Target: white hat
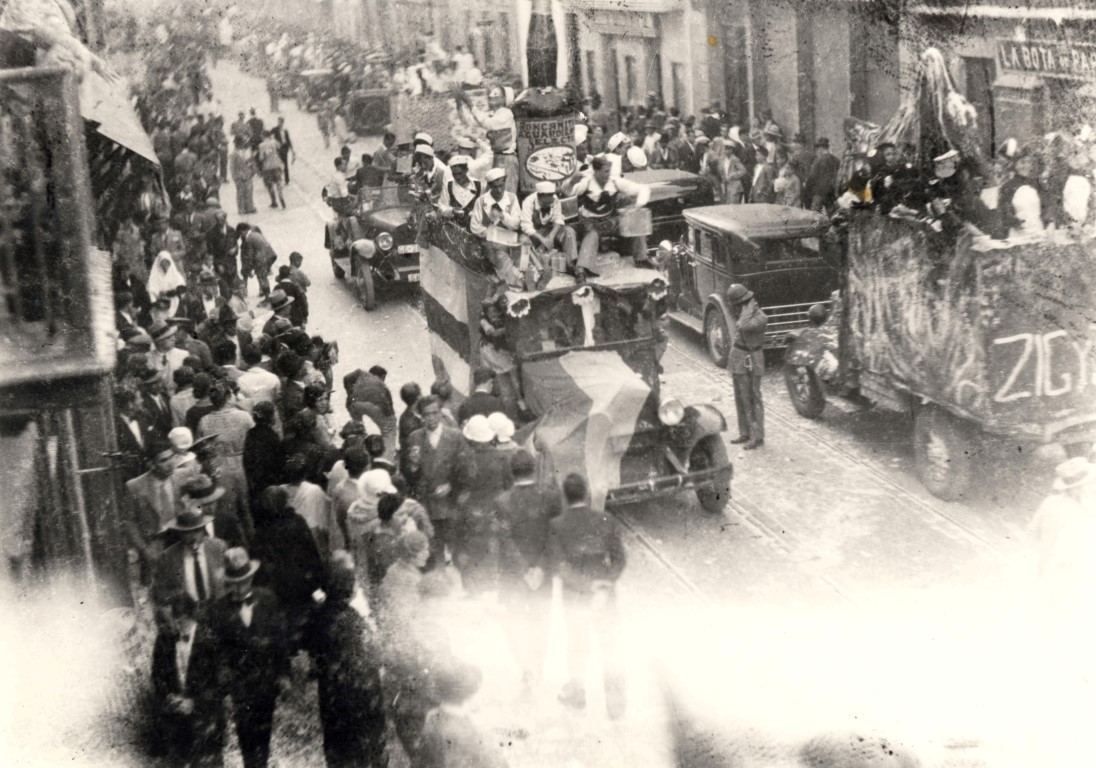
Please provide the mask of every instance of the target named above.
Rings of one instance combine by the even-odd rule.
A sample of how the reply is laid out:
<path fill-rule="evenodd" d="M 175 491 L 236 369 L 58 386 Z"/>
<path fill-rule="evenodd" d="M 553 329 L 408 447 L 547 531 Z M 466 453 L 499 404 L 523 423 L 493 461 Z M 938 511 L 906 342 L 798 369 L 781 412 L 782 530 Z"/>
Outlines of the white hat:
<path fill-rule="evenodd" d="M 587 140 L 589 127 L 583 123 L 576 123 L 575 128 L 575 144 L 581 144 Z"/>
<path fill-rule="evenodd" d="M 953 161 L 959 160 L 959 151 L 952 149 L 934 158 L 934 163 Z"/>
<path fill-rule="evenodd" d="M 432 157 L 436 156 L 431 145 L 427 144 L 418 144 L 414 149 L 414 153 L 426 156 Z"/>
<path fill-rule="evenodd" d="M 617 132 L 610 137 L 606 144 L 608 151 L 613 151 L 623 143 L 628 140 L 628 136 L 622 132 Z"/>
<path fill-rule="evenodd" d="M 373 469 L 362 473 L 358 480 L 358 487 L 361 498 L 367 502 L 374 502 L 381 494 L 398 492 L 392 482 L 391 477 L 385 469 Z"/>
<path fill-rule="evenodd" d="M 448 163 L 448 167 L 452 168 L 459 165 L 468 166 L 472 159 L 465 155 L 456 155 L 451 157 Z"/>
<path fill-rule="evenodd" d="M 515 426 L 511 419 L 501 412 L 493 412 L 487 418 L 487 424 L 495 434 L 500 443 L 510 442 L 515 432 Z"/>
<path fill-rule="evenodd" d="M 487 417 L 481 414 L 476 414 L 469 419 L 464 428 L 463 433 L 464 437 L 468 440 L 477 443 L 489 443 L 494 439 L 495 435 L 488 422 Z"/>
<path fill-rule="evenodd" d="M 633 146 L 628 148 L 626 155 L 628 160 L 635 169 L 639 169 L 646 168 L 648 164 L 647 157 L 640 147 Z"/>
<path fill-rule="evenodd" d="M 506 178 L 506 171 L 502 168 L 492 168 L 485 173 L 484 177 L 485 181 L 489 182 Z"/>
<path fill-rule="evenodd" d="M 536 183 L 535 188 L 535 192 L 538 194 L 556 194 L 556 186 L 554 182 L 548 181 L 541 181 Z"/>
<path fill-rule="evenodd" d="M 416 143 L 424 143 L 431 146 L 433 145 L 434 141 L 431 135 L 424 132 L 420 132 L 415 134 L 413 141 Z"/>
<path fill-rule="evenodd" d="M 477 145 L 476 141 L 469 137 L 463 136 L 458 138 L 457 142 L 457 146 L 462 149 L 476 149 Z"/>
<path fill-rule="evenodd" d="M 658 248 L 669 252 L 673 250 L 673 246 L 670 240 L 664 240 L 659 243 Z"/>
<path fill-rule="evenodd" d="M 192 433 L 190 429 L 186 427 L 175 427 L 168 434 L 168 439 L 172 446 L 178 451 L 187 451 L 192 447 L 194 442 Z"/>

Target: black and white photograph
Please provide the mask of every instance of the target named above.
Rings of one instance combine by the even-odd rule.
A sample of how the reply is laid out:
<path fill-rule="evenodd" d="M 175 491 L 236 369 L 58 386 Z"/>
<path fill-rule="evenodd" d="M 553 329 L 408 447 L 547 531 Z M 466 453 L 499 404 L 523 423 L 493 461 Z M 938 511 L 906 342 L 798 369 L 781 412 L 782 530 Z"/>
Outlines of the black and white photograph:
<path fill-rule="evenodd" d="M 0 0 L 0 758 L 2 765 L 23 768 L 1076 768 L 1090 765 L 1096 710 L 1096 0 Z"/>

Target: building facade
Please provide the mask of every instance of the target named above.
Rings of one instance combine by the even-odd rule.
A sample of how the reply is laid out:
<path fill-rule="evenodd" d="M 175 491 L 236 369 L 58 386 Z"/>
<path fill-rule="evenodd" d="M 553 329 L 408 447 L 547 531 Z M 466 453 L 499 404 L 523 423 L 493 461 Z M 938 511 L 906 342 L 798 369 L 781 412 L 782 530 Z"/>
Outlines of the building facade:
<path fill-rule="evenodd" d="M 1035 0 L 1022 5 L 1006 2 L 981 3 L 968 7 L 946 0 L 909 5 L 902 29 L 902 64 L 909 78 L 923 49 L 930 46 L 941 49 L 957 87 L 978 110 L 982 149 L 989 158 L 1008 137 L 1023 143 L 1052 131 L 1075 131 L 1081 123 L 1096 125 L 1096 121 L 1096 3 Z"/>

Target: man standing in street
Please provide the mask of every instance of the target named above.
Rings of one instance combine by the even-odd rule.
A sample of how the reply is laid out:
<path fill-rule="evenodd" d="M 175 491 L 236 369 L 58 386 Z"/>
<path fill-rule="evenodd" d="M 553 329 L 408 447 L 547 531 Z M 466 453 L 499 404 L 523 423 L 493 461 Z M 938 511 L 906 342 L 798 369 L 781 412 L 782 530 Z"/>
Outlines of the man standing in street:
<path fill-rule="evenodd" d="M 240 256 L 240 264 L 241 272 L 244 282 L 244 294 L 247 290 L 247 281 L 253 273 L 259 285 L 260 294 L 265 297 L 270 295 L 269 275 L 272 266 L 277 260 L 277 256 L 272 247 L 260 230 L 246 223 L 239 223 L 236 228 L 237 232 L 241 239 Z"/>
<path fill-rule="evenodd" d="M 259 561 L 249 559 L 247 551 L 242 548 L 233 548 L 224 553 L 224 579 L 226 594 L 214 602 L 210 610 L 210 628 L 217 651 L 219 677 L 226 682 L 226 691 L 233 699 L 237 734 L 245 768 L 264 768 L 268 764 L 274 712 L 281 685 L 290 675 L 290 659 L 287 647 L 288 633 L 283 614 L 274 594 L 266 589 L 252 587 L 254 576 L 259 567 Z"/>
<path fill-rule="evenodd" d="M 430 555 L 427 568 L 443 568 L 445 561 L 445 547 L 455 553 L 459 512 L 457 506 L 467 495 L 471 462 L 468 446 L 460 432 L 442 423 L 440 401 L 433 395 L 422 398 L 419 411 L 425 425 L 409 436 L 407 449 L 404 453 L 404 474 L 413 484 L 416 498 L 426 505 L 435 534 L 430 543 Z"/>
<path fill-rule="evenodd" d="M 587 483 L 581 475 L 571 472 L 563 481 L 565 508 L 559 516 L 551 520 L 548 543 L 549 559 L 552 569 L 561 579 L 567 630 L 567 661 L 569 679 L 559 696 L 560 702 L 569 707 L 580 709 L 586 707 L 585 676 L 590 629 L 595 628 L 601 651 L 607 712 L 612 720 L 622 717 L 626 707 L 624 682 L 620 667 L 619 651 L 616 645 L 617 623 L 617 598 L 615 586 L 627 562 L 618 523 L 608 513 L 591 510 L 587 502 Z"/>
<path fill-rule="evenodd" d="M 124 527 L 130 547 L 136 550 L 141 564 L 142 580 L 147 583 L 154 573 L 154 568 L 162 551 L 162 543 L 157 537 L 162 528 L 174 518 L 176 505 L 180 497 L 174 473 L 175 465 L 175 451 L 166 439 L 150 437 L 146 450 L 149 471 L 126 482 L 130 511 Z"/>
<path fill-rule="evenodd" d="M 205 242 L 206 250 L 213 262 L 214 269 L 223 286 L 231 291 L 238 281 L 237 248 L 238 233 L 235 228 L 227 224 L 227 214 L 219 208 L 214 215 L 214 224 L 205 234 Z"/>
<path fill-rule="evenodd" d="M 752 450 L 764 446 L 764 418 L 761 383 L 764 370 L 764 346 L 767 318 L 754 299 L 754 294 L 743 285 L 736 283 L 727 288 L 727 297 L 731 314 L 735 322 L 735 332 L 731 349 L 728 358 L 728 365 L 733 378 L 739 436 L 729 442 L 733 444 L 744 444 L 744 450 Z"/>
<path fill-rule="evenodd" d="M 530 454 L 520 450 L 513 453 L 509 463 L 514 485 L 496 498 L 494 505 L 499 528 L 500 594 L 507 611 L 505 627 L 511 648 L 522 670 L 522 686 L 527 689 L 538 683 L 543 671 L 553 581 L 548 570 L 548 545 L 549 523 L 560 511 L 559 493 L 549 493 L 537 487 L 535 461 Z"/>
<path fill-rule="evenodd" d="M 295 162 L 295 151 L 287 128 L 285 128 L 285 122 L 284 117 L 278 117 L 277 124 L 271 132 L 278 147 L 278 153 L 283 166 L 285 183 L 287 186 L 290 182 L 289 166 L 290 164 L 290 155 L 293 155 L 293 162 Z"/>
<path fill-rule="evenodd" d="M 283 166 L 279 146 L 272 132 L 265 132 L 262 140 L 258 147 L 258 157 L 263 179 L 271 198 L 271 208 L 286 208 L 283 190 Z"/>
<path fill-rule="evenodd" d="M 829 152 L 829 140 L 823 136 L 815 142 L 816 153 L 804 186 L 804 201 L 812 210 L 827 213 L 831 210 L 836 198 L 835 191 L 836 178 L 840 165 L 839 160 Z"/>

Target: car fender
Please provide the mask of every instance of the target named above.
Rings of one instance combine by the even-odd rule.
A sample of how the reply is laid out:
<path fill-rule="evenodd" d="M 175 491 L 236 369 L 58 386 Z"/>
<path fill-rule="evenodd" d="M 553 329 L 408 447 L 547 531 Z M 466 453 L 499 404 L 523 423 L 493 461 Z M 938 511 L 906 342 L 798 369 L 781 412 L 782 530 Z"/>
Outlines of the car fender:
<path fill-rule="evenodd" d="M 718 292 L 708 295 L 705 306 L 705 315 L 710 307 L 716 307 L 723 315 L 730 338 L 728 338 L 728 346 L 733 338 L 735 330 L 735 322 L 730 312 L 729 307 L 724 296 Z"/>
<path fill-rule="evenodd" d="M 726 418 L 720 410 L 709 404 L 692 404 L 687 409 L 695 413 L 692 441 L 693 446 L 702 439 L 709 436 L 725 432 L 727 428 Z"/>

